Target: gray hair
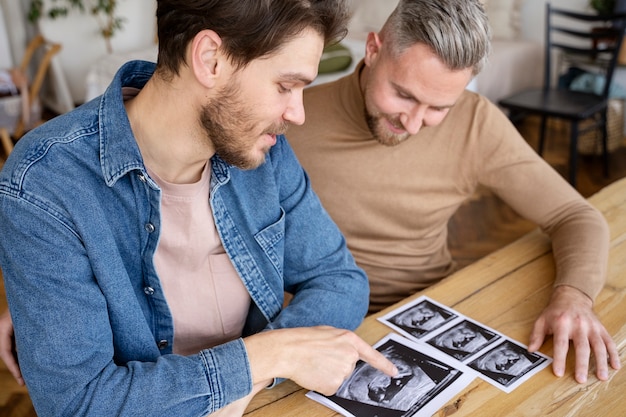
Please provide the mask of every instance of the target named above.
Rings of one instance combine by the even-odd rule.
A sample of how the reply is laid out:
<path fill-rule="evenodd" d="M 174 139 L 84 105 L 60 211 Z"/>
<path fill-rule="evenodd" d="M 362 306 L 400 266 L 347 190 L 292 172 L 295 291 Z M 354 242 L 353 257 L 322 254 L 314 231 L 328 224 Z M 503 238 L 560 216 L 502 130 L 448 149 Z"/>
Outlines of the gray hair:
<path fill-rule="evenodd" d="M 491 32 L 486 13 L 480 0 L 400 0 L 399 4 L 389 17 L 381 31 L 383 41 L 387 40 L 392 52 L 397 56 L 416 43 L 426 44 L 451 70 L 461 70 L 471 67 L 474 75 L 480 72 L 488 58 L 491 48 Z"/>

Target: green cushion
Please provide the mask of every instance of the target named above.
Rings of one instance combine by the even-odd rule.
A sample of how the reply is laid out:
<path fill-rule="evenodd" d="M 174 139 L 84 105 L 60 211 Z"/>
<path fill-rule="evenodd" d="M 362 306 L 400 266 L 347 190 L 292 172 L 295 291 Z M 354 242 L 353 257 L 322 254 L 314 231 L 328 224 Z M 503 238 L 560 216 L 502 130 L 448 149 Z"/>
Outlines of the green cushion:
<path fill-rule="evenodd" d="M 330 73 L 343 70 L 349 67 L 352 62 L 352 56 L 350 50 L 340 43 L 331 45 L 324 48 L 318 69 L 318 74 Z"/>

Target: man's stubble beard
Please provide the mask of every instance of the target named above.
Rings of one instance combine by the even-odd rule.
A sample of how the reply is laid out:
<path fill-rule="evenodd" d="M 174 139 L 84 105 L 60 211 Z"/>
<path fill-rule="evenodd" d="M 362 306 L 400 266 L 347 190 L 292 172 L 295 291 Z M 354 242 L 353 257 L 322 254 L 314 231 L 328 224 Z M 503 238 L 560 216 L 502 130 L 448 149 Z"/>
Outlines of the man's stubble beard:
<path fill-rule="evenodd" d="M 396 146 L 408 139 L 410 135 L 408 133 L 398 134 L 394 134 L 388 131 L 384 126 L 386 117 L 381 115 L 372 115 L 366 108 L 365 115 L 367 125 L 373 137 L 381 144 L 385 146 Z M 393 123 L 396 124 L 395 120 Z"/>
<path fill-rule="evenodd" d="M 397 119 L 390 118 L 383 114 L 370 108 L 368 96 L 368 90 L 367 86 L 364 95 L 364 113 L 366 122 L 372 136 L 381 144 L 385 146 L 396 146 L 408 139 L 410 134 L 406 133 L 400 134 L 395 134 L 389 131 L 383 124 L 388 121 L 398 128 L 402 128 L 401 122 Z"/>
<path fill-rule="evenodd" d="M 237 82 L 233 82 L 230 86 L 226 87 L 219 91 L 217 97 L 210 100 L 200 111 L 200 122 L 206 134 L 206 139 L 213 147 L 216 154 L 226 162 L 241 169 L 247 170 L 256 168 L 265 162 L 265 155 L 269 152 L 270 146 L 262 150 L 263 156 L 259 158 L 253 158 L 252 151 L 258 138 L 265 133 L 274 134 L 281 134 L 285 132 L 287 127 L 286 123 L 275 123 L 257 134 L 255 132 L 257 126 L 253 119 L 253 111 L 239 99 L 239 87 Z M 255 137 L 254 141 L 250 142 L 251 137 Z"/>

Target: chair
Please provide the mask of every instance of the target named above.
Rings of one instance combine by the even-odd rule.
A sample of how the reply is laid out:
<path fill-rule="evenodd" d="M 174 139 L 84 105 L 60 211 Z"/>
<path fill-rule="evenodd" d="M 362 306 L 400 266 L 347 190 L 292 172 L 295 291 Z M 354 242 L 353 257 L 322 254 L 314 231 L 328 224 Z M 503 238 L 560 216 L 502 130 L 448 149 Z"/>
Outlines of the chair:
<path fill-rule="evenodd" d="M 40 91 L 47 71 L 54 55 L 58 53 L 61 49 L 61 44 L 47 42 L 43 36 L 38 35 L 29 42 L 19 67 L 19 71 L 24 74 L 28 74 L 30 66 L 36 52 L 41 49 L 42 53 L 32 80 L 33 81 L 28 83 L 27 91 L 21 91 L 22 100 L 26 100 L 30 108 L 38 101 Z M 13 148 L 13 142 L 11 138 L 7 138 L 9 133 L 17 140 L 24 134 L 27 129 L 34 127 L 43 122 L 43 120 L 29 120 L 29 115 L 23 114 L 18 118 L 15 126 L 10 126 L 0 127 L 0 138 L 7 157 Z"/>
<path fill-rule="evenodd" d="M 576 182 L 579 135 L 591 129 L 601 129 L 602 147 L 602 156 L 604 175 L 608 177 L 607 115 L 610 87 L 623 37 L 626 14 L 603 15 L 579 13 L 553 7 L 547 2 L 546 7 L 546 26 L 544 51 L 544 79 L 542 88 L 523 91 L 498 101 L 499 105 L 509 111 L 509 117 L 513 120 L 521 116 L 532 114 L 541 116 L 538 152 L 542 156 L 544 145 L 547 119 L 551 117 L 569 121 L 570 130 L 569 157 L 569 181 L 575 188 Z M 591 91 L 573 90 L 566 74 L 574 74 L 577 72 L 592 76 L 594 81 L 599 82 L 600 86 Z M 587 121 L 583 129 L 579 124 L 583 121 Z"/>
<path fill-rule="evenodd" d="M 5 150 L 5 151 L 7 155 L 12 151 L 13 147 L 13 143 L 11 138 L 6 128 L 2 127 L 0 127 L 0 141 Z"/>

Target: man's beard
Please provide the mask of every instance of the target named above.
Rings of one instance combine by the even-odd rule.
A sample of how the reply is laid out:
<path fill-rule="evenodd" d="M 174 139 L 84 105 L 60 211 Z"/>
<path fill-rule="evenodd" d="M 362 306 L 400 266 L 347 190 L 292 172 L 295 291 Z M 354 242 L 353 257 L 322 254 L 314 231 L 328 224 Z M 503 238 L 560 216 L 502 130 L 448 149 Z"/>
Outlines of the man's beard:
<path fill-rule="evenodd" d="M 265 134 L 283 134 L 287 128 L 287 123 L 275 123 L 264 130 L 256 133 L 257 125 L 253 120 L 255 113 L 238 98 L 239 93 L 238 84 L 234 81 L 230 86 L 223 88 L 218 94 L 216 98 L 212 99 L 200 110 L 200 121 L 205 130 L 208 140 L 212 143 L 216 154 L 226 162 L 241 169 L 254 169 L 265 162 L 265 156 L 270 150 L 269 146 L 264 149 L 261 157 L 255 157 L 252 151 L 258 139 Z"/>
<path fill-rule="evenodd" d="M 382 113 L 371 107 L 370 102 L 370 87 L 366 85 L 364 93 L 364 113 L 367 125 L 374 138 L 381 144 L 387 146 L 395 146 L 406 140 L 411 135 L 406 132 L 399 134 L 395 134 L 389 130 L 389 128 L 384 125 L 386 121 L 399 129 L 403 129 L 402 124 L 398 118 L 393 118 L 390 116 Z"/>
<path fill-rule="evenodd" d="M 384 125 L 386 121 L 396 127 L 402 128 L 402 125 L 397 118 L 394 119 L 381 114 L 381 113 L 372 114 L 365 108 L 365 117 L 369 129 L 374 138 L 381 144 L 387 146 L 395 146 L 403 142 L 409 138 L 410 134 L 406 132 L 399 134 L 395 134 L 390 131 Z"/>

